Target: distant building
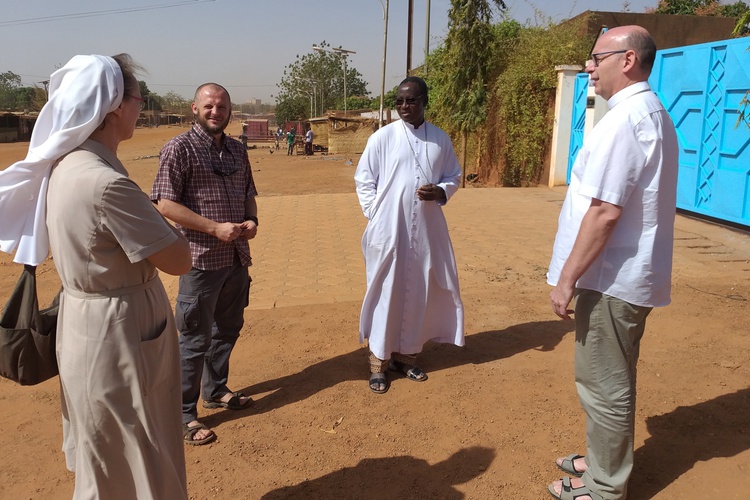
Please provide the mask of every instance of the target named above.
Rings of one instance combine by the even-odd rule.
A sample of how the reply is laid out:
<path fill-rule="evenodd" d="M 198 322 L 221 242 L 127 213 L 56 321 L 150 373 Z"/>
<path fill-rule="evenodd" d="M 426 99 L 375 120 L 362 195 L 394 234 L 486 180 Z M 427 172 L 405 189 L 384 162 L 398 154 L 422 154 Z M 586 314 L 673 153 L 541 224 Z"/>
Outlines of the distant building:
<path fill-rule="evenodd" d="M 0 142 L 30 141 L 32 131 L 39 113 L 11 112 L 0 114 Z"/>
<path fill-rule="evenodd" d="M 242 133 L 250 143 L 257 140 L 266 140 L 270 138 L 269 129 L 269 119 L 248 119 L 243 121 L 242 128 Z"/>

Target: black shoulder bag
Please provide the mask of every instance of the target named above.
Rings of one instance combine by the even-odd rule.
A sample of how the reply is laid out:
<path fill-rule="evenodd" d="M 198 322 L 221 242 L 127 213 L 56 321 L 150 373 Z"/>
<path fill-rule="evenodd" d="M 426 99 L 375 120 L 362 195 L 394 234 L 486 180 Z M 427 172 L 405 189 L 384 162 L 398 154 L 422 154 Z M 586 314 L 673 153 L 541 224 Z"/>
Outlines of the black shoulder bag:
<path fill-rule="evenodd" d="M 22 385 L 35 385 L 51 378 L 58 374 L 56 355 L 56 329 L 59 304 L 59 293 L 53 300 L 49 307 L 40 311 L 36 290 L 35 266 L 25 265 L 21 276 L 0 317 L 0 376 L 10 379 Z"/>

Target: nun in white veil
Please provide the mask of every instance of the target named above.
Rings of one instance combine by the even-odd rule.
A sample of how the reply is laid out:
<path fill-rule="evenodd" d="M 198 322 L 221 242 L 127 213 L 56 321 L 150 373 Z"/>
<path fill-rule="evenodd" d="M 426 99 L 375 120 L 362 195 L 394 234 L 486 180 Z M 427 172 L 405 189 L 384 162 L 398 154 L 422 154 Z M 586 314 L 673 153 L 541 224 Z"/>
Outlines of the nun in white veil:
<path fill-rule="evenodd" d="M 176 330 L 170 304 L 156 269 L 179 275 L 190 269 L 191 261 L 187 241 L 160 216 L 148 198 L 131 179 L 116 154 L 119 143 L 132 137 L 142 102 L 132 60 L 125 54 L 111 57 L 97 55 L 76 56 L 50 77 L 50 100 L 43 108 L 33 131 L 27 157 L 0 172 L 0 251 L 15 252 L 14 261 L 38 266 L 47 256 L 50 249 L 63 286 L 58 321 L 56 349 L 60 374 L 63 421 L 63 447 L 68 468 L 75 473 L 74 498 L 187 498 L 181 423 L 180 374 Z"/>

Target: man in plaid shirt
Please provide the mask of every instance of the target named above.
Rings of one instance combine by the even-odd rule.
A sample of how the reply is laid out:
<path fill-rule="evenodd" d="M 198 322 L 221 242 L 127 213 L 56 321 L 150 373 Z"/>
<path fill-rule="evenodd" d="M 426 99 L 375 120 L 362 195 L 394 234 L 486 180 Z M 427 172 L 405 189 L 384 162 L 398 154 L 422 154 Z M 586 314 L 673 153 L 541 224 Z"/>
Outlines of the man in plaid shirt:
<path fill-rule="evenodd" d="M 180 277 L 175 312 L 179 332 L 182 371 L 183 429 L 186 444 L 201 445 L 213 441 L 217 435 L 197 420 L 197 403 L 202 390 L 204 408 L 223 408 L 238 410 L 249 407 L 253 399 L 227 387 L 230 356 L 244 322 L 243 311 L 248 304 L 251 279 L 248 272 L 251 261 L 248 240 L 255 237 L 258 225 L 256 191 L 246 150 L 241 143 L 226 136 L 224 132 L 231 115 L 231 99 L 225 88 L 215 83 L 207 83 L 197 88 L 192 106 L 195 122 L 193 128 L 169 141 L 161 151 L 158 171 L 152 188 L 151 199 L 163 215 L 175 222 L 189 241 L 193 264 L 191 271 Z"/>

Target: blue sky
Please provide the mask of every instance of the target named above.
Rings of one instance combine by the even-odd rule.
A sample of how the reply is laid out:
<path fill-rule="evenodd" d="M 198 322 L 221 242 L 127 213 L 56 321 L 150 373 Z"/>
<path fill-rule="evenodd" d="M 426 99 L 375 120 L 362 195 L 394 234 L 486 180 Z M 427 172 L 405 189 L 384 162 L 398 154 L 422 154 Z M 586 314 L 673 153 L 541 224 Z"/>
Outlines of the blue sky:
<path fill-rule="evenodd" d="M 162 94 L 173 91 L 189 99 L 198 85 L 207 81 L 215 81 L 227 87 L 235 104 L 255 98 L 271 104 L 284 69 L 295 57 L 312 51 L 311 45 L 325 41 L 333 46 L 355 51 L 348 61 L 361 72 L 373 96 L 379 95 L 382 70 L 384 24 L 380 0 L 96 0 L 0 0 L 0 72 L 11 71 L 21 76 L 23 84 L 28 85 L 47 79 L 50 73 L 77 54 L 112 54 L 127 52 L 149 72 L 140 78 L 146 81 L 151 91 Z M 509 15 L 523 23 L 548 18 L 559 21 L 589 10 L 642 12 L 647 7 L 654 7 L 659 0 L 585 0 L 571 1 L 547 0 L 508 0 Z M 386 92 L 404 78 L 406 69 L 407 0 L 390 0 L 386 78 Z M 412 65 L 417 67 L 424 59 L 427 0 L 414 0 L 414 15 Z M 431 0 L 430 47 L 437 47 L 446 35 L 449 0 Z"/>

